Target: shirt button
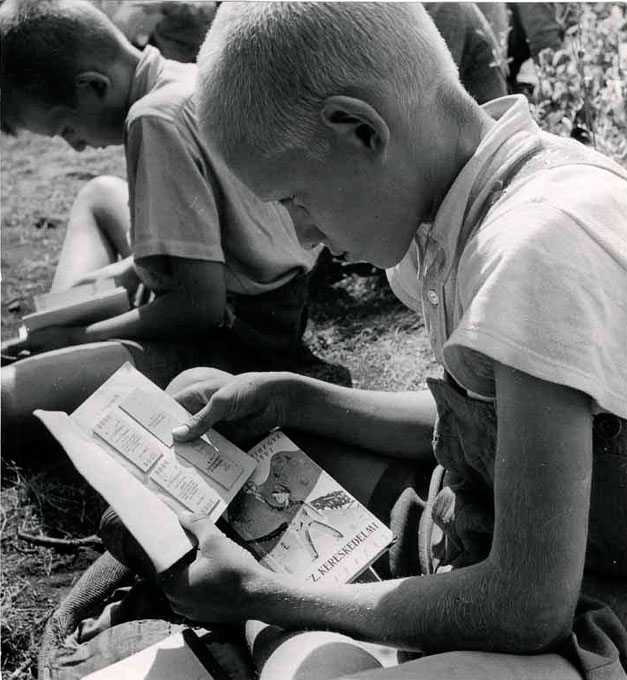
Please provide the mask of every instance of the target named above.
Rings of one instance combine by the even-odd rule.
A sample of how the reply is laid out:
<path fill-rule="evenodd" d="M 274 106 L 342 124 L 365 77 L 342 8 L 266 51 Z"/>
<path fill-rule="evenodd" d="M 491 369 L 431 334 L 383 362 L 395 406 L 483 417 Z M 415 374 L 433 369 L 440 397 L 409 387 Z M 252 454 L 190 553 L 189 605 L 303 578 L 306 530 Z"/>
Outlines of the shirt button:
<path fill-rule="evenodd" d="M 439 303 L 439 298 L 435 290 L 432 289 L 427 292 L 427 298 L 429 301 L 433 306 L 437 306 Z"/>

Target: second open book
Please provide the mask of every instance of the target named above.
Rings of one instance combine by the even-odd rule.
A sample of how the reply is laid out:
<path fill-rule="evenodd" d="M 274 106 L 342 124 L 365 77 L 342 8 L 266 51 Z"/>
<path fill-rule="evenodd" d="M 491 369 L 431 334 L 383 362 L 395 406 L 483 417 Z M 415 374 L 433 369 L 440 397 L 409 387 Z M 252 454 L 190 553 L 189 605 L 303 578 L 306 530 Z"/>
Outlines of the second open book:
<path fill-rule="evenodd" d="M 193 443 L 174 442 L 170 431 L 189 417 L 189 412 L 130 365 L 125 364 L 71 414 L 39 410 L 35 412 L 66 451 L 76 468 L 116 511 L 122 521 L 145 550 L 158 572 L 164 571 L 195 548 L 180 524 L 177 515 L 181 510 L 207 514 L 214 522 L 226 511 L 227 520 L 242 543 L 256 555 L 259 561 L 275 572 L 296 575 L 310 582 L 330 581 L 340 583 L 352 581 L 388 548 L 393 540 L 392 532 L 278 429 L 246 453 L 212 429 Z"/>

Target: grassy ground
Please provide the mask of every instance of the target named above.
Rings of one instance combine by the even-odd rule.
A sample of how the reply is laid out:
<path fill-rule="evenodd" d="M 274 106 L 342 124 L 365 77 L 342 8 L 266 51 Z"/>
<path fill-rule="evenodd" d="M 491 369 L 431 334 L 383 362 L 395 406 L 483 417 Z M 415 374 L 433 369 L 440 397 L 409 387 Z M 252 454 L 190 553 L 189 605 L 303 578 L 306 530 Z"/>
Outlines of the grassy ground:
<path fill-rule="evenodd" d="M 2 621 L 2 678 L 34 678 L 37 646 L 46 618 L 97 553 L 91 548 L 80 548 L 64 554 L 57 549 L 36 546 L 18 536 L 18 532 L 66 539 L 94 535 L 102 503 L 66 465 L 36 473 L 4 467 L 2 496 L 2 595 L 0 602 Z M 124 176 L 124 160 L 120 149 L 75 153 L 60 141 L 23 135 L 16 139 L 1 137 L 2 245 L 2 332 L 5 339 L 14 335 L 22 315 L 32 310 L 32 295 L 48 290 L 64 235 L 66 217 L 73 198 L 85 181 L 104 172 Z M 332 286 L 318 286 L 306 335 L 307 346 L 321 362 L 308 362 L 302 369 L 326 379 L 344 382 L 349 374 L 354 386 L 382 389 L 410 389 L 424 384 L 424 377 L 437 371 L 420 320 L 400 305 L 377 277 L 362 278 L 352 276 Z"/>

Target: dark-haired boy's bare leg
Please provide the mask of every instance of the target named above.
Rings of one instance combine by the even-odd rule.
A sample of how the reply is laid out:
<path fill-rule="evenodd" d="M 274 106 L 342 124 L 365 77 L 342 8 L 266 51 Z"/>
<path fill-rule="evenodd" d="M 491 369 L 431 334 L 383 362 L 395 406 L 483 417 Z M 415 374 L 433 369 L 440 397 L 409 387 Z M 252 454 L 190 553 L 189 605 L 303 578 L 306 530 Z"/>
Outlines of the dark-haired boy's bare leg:
<path fill-rule="evenodd" d="M 64 241 L 51 287 L 51 291 L 65 290 L 76 284 L 83 276 L 122 259 L 129 257 L 131 253 L 129 240 L 130 222 L 130 214 L 128 204 L 128 187 L 125 180 L 112 176 L 100 176 L 90 181 L 81 189 L 70 210 Z"/>

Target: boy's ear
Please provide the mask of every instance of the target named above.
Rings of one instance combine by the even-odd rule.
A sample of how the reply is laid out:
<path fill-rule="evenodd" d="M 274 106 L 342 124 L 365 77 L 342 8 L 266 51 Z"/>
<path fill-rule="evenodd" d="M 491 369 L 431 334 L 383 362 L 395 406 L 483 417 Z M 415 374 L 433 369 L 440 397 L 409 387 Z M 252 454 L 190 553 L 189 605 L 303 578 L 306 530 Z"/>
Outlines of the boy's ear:
<path fill-rule="evenodd" d="M 323 124 L 346 143 L 378 153 L 385 151 L 389 142 L 390 132 L 387 123 L 374 107 L 360 99 L 342 95 L 334 95 L 326 99 L 320 112 L 320 116 Z"/>
<path fill-rule="evenodd" d="M 75 86 L 78 91 L 90 91 L 102 98 L 110 87 L 112 85 L 109 77 L 102 73 L 97 71 L 86 71 L 78 74 L 75 79 Z"/>

